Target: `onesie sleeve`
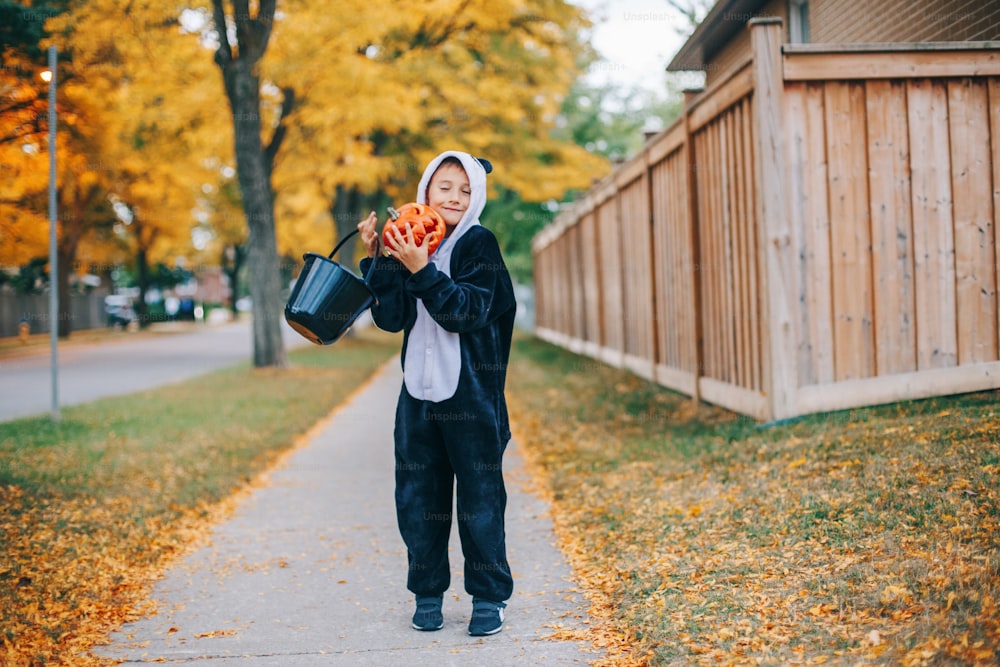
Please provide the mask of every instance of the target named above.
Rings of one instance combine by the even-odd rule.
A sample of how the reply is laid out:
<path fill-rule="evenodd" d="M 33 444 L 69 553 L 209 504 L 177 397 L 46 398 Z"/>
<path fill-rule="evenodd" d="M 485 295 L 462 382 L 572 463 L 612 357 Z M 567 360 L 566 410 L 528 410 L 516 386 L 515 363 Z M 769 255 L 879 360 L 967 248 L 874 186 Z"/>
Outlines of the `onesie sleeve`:
<path fill-rule="evenodd" d="M 431 318 L 448 332 L 463 333 L 476 330 L 487 326 L 516 306 L 512 284 L 495 236 L 483 227 L 481 232 L 469 234 L 459 242 L 466 247 L 456 247 L 455 252 L 462 259 L 453 266 L 451 278 L 431 263 L 405 280 L 405 288 L 412 296 L 421 299 Z"/>
<path fill-rule="evenodd" d="M 374 322 L 380 329 L 390 332 L 399 332 L 416 316 L 414 300 L 405 292 L 404 285 L 409 273 L 401 263 L 394 259 L 379 256 L 374 259 L 363 258 L 360 265 L 362 274 L 368 276 L 368 285 L 379 300 L 378 305 L 372 305 L 371 311 Z M 374 261 L 375 267 L 371 266 Z"/>

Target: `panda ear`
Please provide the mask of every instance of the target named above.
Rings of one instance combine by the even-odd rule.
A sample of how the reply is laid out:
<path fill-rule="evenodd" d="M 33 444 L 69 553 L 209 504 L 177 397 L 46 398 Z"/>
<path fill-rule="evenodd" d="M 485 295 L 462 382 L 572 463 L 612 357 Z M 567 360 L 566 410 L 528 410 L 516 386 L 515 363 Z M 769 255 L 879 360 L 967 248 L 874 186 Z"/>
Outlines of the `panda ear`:
<path fill-rule="evenodd" d="M 480 158 L 473 156 L 483 167 L 486 174 L 490 174 L 493 170 L 493 167 L 490 161 L 484 158 Z"/>

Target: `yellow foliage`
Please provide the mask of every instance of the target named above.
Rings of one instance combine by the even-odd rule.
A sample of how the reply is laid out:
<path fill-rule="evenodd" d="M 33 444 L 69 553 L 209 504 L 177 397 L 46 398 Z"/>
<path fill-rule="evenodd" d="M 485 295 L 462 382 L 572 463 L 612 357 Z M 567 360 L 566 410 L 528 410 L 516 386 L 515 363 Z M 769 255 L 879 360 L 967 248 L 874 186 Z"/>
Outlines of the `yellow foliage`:
<path fill-rule="evenodd" d="M 119 227 L 132 251 L 142 248 L 150 262 L 171 260 L 179 250 L 189 252 L 194 210 L 204 184 L 218 180 L 218 173 L 206 168 L 206 158 L 229 154 L 229 146 L 224 142 L 230 118 L 216 110 L 225 106 L 211 59 L 212 51 L 194 35 L 182 32 L 177 7 L 157 3 L 103 0 L 77 4 L 71 11 L 49 22 L 68 57 L 65 78 L 73 83 L 63 92 L 69 104 L 86 110 L 89 140 L 99 150 L 91 173 L 103 182 L 109 196 L 131 208 L 135 220 Z"/>
<path fill-rule="evenodd" d="M 588 26 L 582 10 L 568 2 L 545 0 L 346 0 L 334 6 L 290 0 L 280 3 L 267 53 L 257 67 L 261 83 L 262 145 L 267 146 L 277 131 L 287 132 L 274 161 L 272 177 L 281 250 L 320 246 L 333 239 L 331 210 L 338 187 L 368 194 L 382 192 L 397 200 L 410 200 L 424 164 L 440 150 L 457 148 L 490 158 L 496 168 L 491 180 L 535 201 L 561 197 L 567 189 L 584 187 L 609 169 L 604 160 L 551 136 L 561 102 L 580 70 L 580 31 Z M 229 244 L 241 238 L 232 223 L 239 196 L 222 202 L 218 192 L 232 176 L 220 172 L 232 164 L 233 118 L 213 56 L 216 41 L 209 3 L 197 0 L 182 7 L 145 0 L 90 0 L 47 22 L 59 51 L 60 151 L 66 153 L 59 179 L 79 192 L 94 188 L 129 206 L 140 223 L 121 226 L 126 235 L 100 252 L 101 242 L 89 231 L 80 238 L 90 258 L 143 248 L 152 263 L 190 249 L 196 210 Z M 44 144 L 38 154 L 18 156 L 15 192 L 19 198 L 44 196 Z M 29 240 L 22 221 L 5 220 L 0 232 Z M 286 90 L 295 94 L 290 117 L 280 117 Z M 26 246 L 8 251 L 2 261 L 25 261 Z"/>

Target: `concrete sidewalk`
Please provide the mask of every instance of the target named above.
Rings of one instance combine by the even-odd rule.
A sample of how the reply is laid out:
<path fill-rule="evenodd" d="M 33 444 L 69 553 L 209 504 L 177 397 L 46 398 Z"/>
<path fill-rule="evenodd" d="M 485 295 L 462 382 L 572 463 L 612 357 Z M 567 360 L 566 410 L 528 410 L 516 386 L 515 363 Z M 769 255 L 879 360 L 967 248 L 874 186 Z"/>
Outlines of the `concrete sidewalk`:
<path fill-rule="evenodd" d="M 401 381 L 398 359 L 387 364 L 302 447 L 270 475 L 270 484 L 254 492 L 213 535 L 210 543 L 174 567 L 153 591 L 161 612 L 123 628 L 99 654 L 134 665 L 156 662 L 236 667 L 346 665 L 508 665 L 523 659 L 525 664 L 584 665 L 599 656 L 581 643 L 543 639 L 557 623 L 571 629 L 585 626 L 585 601 L 569 580 L 569 570 L 555 543 L 546 505 L 526 489 L 526 473 L 512 441 L 506 455 L 508 553 L 516 583 L 503 633 L 488 638 L 472 638 L 466 632 L 472 601 L 463 588 L 462 561 L 456 529 L 451 540 L 452 583 L 444 604 L 445 628 L 438 632 L 419 632 L 410 628 L 413 600 L 406 588 L 406 554 L 396 527 L 393 500 L 392 416 Z"/>

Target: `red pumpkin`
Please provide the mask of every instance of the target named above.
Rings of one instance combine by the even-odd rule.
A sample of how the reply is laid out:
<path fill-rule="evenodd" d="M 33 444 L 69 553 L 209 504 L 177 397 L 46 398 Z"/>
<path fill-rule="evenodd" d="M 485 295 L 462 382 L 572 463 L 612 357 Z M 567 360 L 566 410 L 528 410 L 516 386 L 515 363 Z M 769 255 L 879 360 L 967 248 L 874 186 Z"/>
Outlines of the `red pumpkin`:
<path fill-rule="evenodd" d="M 413 233 L 414 242 L 418 245 L 427 245 L 429 255 L 433 253 L 440 244 L 446 234 L 446 223 L 439 213 L 429 205 L 416 203 L 407 203 L 399 208 L 394 218 L 392 215 L 394 209 L 390 209 L 390 217 L 387 221 L 383 233 L 383 240 L 388 247 L 390 237 L 389 232 L 394 227 L 399 229 L 404 238 L 406 237 L 406 224 L 409 223 Z"/>

